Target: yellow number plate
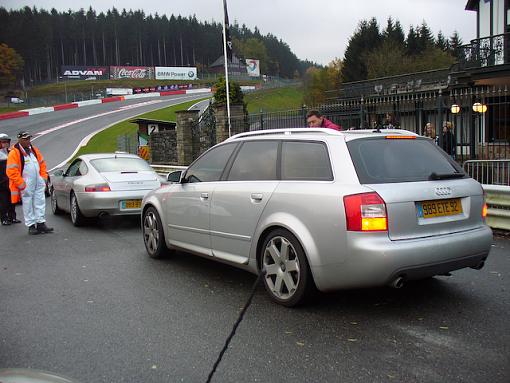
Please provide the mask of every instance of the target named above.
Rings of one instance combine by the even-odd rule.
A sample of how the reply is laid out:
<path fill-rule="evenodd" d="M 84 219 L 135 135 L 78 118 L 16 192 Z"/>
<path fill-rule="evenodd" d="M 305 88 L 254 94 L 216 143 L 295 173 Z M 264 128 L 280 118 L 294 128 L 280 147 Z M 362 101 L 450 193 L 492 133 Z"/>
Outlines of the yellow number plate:
<path fill-rule="evenodd" d="M 137 209 L 141 208 L 141 200 L 127 200 L 125 201 L 121 201 L 121 208 L 124 209 Z"/>
<path fill-rule="evenodd" d="M 462 207 L 460 199 L 456 198 L 457 199 L 449 199 L 429 201 L 424 201 L 417 203 L 418 216 L 421 218 L 429 218 L 462 214 Z"/>

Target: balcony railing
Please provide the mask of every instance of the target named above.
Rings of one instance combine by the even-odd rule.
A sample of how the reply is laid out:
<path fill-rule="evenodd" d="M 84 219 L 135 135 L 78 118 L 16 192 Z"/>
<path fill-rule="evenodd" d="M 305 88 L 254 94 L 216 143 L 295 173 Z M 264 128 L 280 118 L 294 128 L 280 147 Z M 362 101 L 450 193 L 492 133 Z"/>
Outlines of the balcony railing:
<path fill-rule="evenodd" d="M 470 44 L 460 46 L 457 50 L 457 57 L 459 61 L 459 65 L 460 69 L 472 69 L 505 64 L 510 62 L 509 52 L 510 54 L 510 33 L 503 34 L 472 40 Z"/>

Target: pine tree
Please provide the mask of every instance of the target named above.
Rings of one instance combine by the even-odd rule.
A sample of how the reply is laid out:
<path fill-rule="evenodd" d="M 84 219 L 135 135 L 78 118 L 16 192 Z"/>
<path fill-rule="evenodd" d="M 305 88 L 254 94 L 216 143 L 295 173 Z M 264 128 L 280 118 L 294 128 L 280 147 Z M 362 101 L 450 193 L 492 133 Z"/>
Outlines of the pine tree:
<path fill-rule="evenodd" d="M 368 73 L 366 59 L 371 50 L 378 47 L 381 43 L 382 39 L 376 19 L 374 17 L 369 21 L 364 20 L 359 23 L 357 30 L 349 40 L 347 48 L 344 56 L 342 72 L 343 81 L 347 82 L 363 80 L 367 79 Z"/>

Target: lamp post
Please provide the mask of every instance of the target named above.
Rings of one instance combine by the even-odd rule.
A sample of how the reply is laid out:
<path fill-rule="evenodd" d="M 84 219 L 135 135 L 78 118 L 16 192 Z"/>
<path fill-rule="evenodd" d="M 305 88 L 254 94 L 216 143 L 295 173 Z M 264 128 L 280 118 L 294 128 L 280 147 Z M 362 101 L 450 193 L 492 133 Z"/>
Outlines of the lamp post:
<path fill-rule="evenodd" d="M 460 105 L 459 105 L 455 103 L 451 106 L 450 110 L 452 114 L 454 122 L 453 120 L 453 122 L 455 127 L 458 127 L 457 120 L 457 115 L 460 113 L 461 109 Z M 461 156 L 463 156 L 462 135 L 462 128 L 460 129 L 461 147 Z M 456 148 L 455 150 L 455 155 L 456 153 Z"/>
<path fill-rule="evenodd" d="M 479 141 L 481 145 L 482 151 L 483 151 L 483 144 L 485 139 L 484 138 L 482 122 L 482 116 L 487 110 L 487 105 L 479 102 L 475 102 L 472 107 L 473 112 L 475 112 L 478 116 L 477 121 L 478 119 L 478 127 Z"/>

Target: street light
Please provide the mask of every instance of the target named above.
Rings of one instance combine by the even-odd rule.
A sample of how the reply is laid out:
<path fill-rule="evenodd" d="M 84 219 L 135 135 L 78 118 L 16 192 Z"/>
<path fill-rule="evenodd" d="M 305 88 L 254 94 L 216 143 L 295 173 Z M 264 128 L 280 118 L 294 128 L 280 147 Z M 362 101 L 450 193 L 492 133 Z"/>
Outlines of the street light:
<path fill-rule="evenodd" d="M 451 107 L 451 113 L 453 114 L 457 114 L 459 113 L 461 109 L 459 105 L 457 104 L 453 104 Z"/>
<path fill-rule="evenodd" d="M 474 112 L 479 113 L 485 113 L 487 110 L 487 105 L 485 104 L 479 103 L 481 102 L 477 102 L 473 104 L 472 108 Z"/>

